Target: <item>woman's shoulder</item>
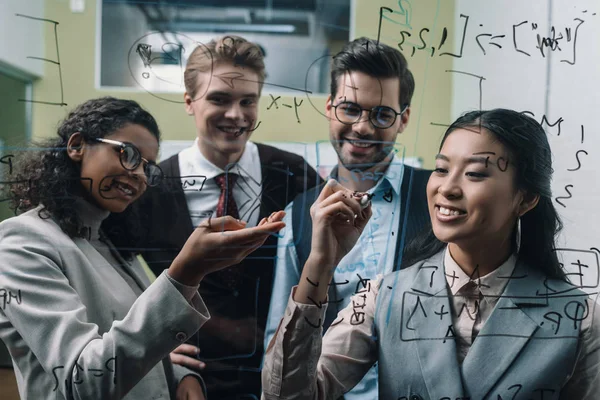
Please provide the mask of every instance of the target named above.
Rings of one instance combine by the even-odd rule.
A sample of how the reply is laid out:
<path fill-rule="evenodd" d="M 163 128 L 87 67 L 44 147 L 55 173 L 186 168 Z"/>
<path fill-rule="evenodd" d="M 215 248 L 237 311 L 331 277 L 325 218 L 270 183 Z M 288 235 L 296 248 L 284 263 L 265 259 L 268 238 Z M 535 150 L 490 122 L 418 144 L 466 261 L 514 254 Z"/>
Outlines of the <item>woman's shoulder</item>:
<path fill-rule="evenodd" d="M 9 238 L 17 239 L 22 238 L 24 244 L 29 244 L 35 242 L 41 243 L 46 242 L 54 243 L 58 245 L 62 242 L 73 242 L 62 230 L 54 220 L 48 216 L 44 216 L 43 206 L 39 206 L 17 216 L 6 219 L 0 223 L 0 240 L 6 240 Z"/>

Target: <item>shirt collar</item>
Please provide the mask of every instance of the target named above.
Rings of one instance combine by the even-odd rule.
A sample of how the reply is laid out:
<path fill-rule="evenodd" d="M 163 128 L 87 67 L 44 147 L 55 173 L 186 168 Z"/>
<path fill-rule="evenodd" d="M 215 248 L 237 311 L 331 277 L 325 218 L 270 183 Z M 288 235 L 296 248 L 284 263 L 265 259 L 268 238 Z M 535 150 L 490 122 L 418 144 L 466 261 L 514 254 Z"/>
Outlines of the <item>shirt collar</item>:
<path fill-rule="evenodd" d="M 515 267 L 517 258 L 513 253 L 506 261 L 493 271 L 483 276 L 473 276 L 473 279 L 463 271 L 452 257 L 446 246 L 444 257 L 444 267 L 446 279 L 452 295 L 456 295 L 462 288 L 472 280 L 479 286 L 479 289 L 483 295 L 486 302 L 496 302 L 503 292 Z"/>
<path fill-rule="evenodd" d="M 205 176 L 207 180 L 213 178 L 226 172 L 226 171 L 215 165 L 204 157 L 199 148 L 198 143 L 199 139 L 196 138 L 192 146 L 184 150 L 180 153 L 180 157 L 184 163 L 186 163 L 189 169 L 195 175 Z M 261 175 L 256 172 L 260 172 L 260 160 L 254 160 L 253 153 L 258 153 L 251 150 L 257 145 L 249 141 L 246 144 L 243 154 L 238 162 L 227 166 L 227 171 L 249 178 Z"/>

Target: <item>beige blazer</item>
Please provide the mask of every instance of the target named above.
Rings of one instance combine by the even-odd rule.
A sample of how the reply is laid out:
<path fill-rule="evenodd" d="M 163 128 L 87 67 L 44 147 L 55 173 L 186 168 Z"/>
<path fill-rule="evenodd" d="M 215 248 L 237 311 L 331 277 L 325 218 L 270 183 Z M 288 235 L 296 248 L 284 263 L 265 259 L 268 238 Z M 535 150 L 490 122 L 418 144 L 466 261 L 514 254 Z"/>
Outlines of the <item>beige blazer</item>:
<path fill-rule="evenodd" d="M 147 290 L 137 299 L 129 285 L 86 239 L 71 239 L 50 219 L 41 219 L 37 208 L 28 212 L 0 223 L 0 337 L 5 343 L 12 357 L 21 399 L 170 399 L 177 382 L 190 372 L 183 367 L 170 365 L 168 353 L 196 332 L 210 316 L 198 293 L 188 302 L 164 272 L 152 285 L 136 259 L 127 268 L 140 287 Z"/>

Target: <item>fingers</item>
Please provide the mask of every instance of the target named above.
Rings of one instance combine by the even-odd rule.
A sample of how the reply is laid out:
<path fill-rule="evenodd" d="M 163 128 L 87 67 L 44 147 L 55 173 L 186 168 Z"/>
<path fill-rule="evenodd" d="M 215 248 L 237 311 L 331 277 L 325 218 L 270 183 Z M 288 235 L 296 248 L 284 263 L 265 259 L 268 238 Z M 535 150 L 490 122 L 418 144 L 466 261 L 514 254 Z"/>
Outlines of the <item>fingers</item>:
<path fill-rule="evenodd" d="M 324 207 L 321 207 L 317 215 L 317 218 L 327 218 L 331 220 L 338 219 L 354 224 L 357 215 L 353 209 L 349 206 L 343 202 L 339 201 Z"/>
<path fill-rule="evenodd" d="M 195 358 L 181 354 L 175 353 L 170 353 L 170 358 L 172 363 L 180 365 L 194 369 L 203 369 L 207 366 L 204 362 L 200 361 Z"/>
<path fill-rule="evenodd" d="M 366 226 L 372 215 L 372 209 L 370 201 L 367 205 L 361 212 L 358 216 L 355 221 L 355 226 L 362 231 Z"/>
<path fill-rule="evenodd" d="M 342 190 L 346 190 L 341 184 L 334 179 L 331 179 L 327 181 L 327 182 L 324 186 L 315 202 L 317 204 L 318 204 L 333 194 L 337 192 Z"/>
<path fill-rule="evenodd" d="M 277 221 L 273 222 L 266 222 L 258 226 L 241 230 L 229 232 L 227 234 L 227 244 L 242 244 L 249 243 L 260 240 L 265 240 L 270 235 L 276 233 L 285 227 L 285 223 L 281 221 Z"/>
<path fill-rule="evenodd" d="M 200 353 L 200 348 L 197 347 L 189 344 L 182 344 L 173 350 L 174 353 L 196 356 Z"/>
<path fill-rule="evenodd" d="M 267 223 L 268 222 L 277 222 L 283 220 L 286 214 L 284 211 L 276 211 L 278 212 L 274 212 L 268 217 L 266 217 L 261 220 L 257 226 L 261 226 Z"/>
<path fill-rule="evenodd" d="M 336 203 L 340 202 L 344 204 L 352 210 L 352 215 L 358 215 L 362 210 L 360 202 L 362 194 L 356 196 L 348 190 L 339 191 L 325 199 L 319 204 L 318 208 L 324 208 Z"/>
<path fill-rule="evenodd" d="M 204 221 L 198 226 L 208 228 L 212 231 L 233 231 L 243 229 L 247 224 L 245 221 L 236 219 L 230 216 L 223 216 Z"/>

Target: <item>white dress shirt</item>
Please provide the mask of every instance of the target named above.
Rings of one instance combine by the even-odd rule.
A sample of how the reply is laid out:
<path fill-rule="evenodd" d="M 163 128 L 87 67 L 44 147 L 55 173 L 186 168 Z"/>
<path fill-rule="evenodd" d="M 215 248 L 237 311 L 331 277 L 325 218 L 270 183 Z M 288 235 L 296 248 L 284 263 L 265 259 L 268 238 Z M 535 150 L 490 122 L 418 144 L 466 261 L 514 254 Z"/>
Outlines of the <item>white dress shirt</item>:
<path fill-rule="evenodd" d="M 233 194 L 239 213 L 240 219 L 247 222 L 248 227 L 258 225 L 261 201 L 262 179 L 261 164 L 257 145 L 251 142 L 247 142 L 243 153 L 239 161 L 226 167 L 226 171 L 218 167 L 204 157 L 198 146 L 197 137 L 193 145 L 179 153 L 179 165 L 182 185 L 191 219 L 192 225 L 197 226 L 210 216 L 216 217 L 216 210 L 221 190 L 214 180 L 215 177 L 226 172 L 239 175 L 233 190 Z"/>
<path fill-rule="evenodd" d="M 514 254 L 495 270 L 483 276 L 479 275 L 477 270 L 470 276 L 465 273 L 451 256 L 447 248 L 444 257 L 444 266 L 447 284 L 451 294 L 451 304 L 456 320 L 454 324 L 456 331 L 457 356 L 459 363 L 463 361 L 474 340 L 491 314 L 495 306 L 503 292 L 515 267 L 517 259 Z"/>

